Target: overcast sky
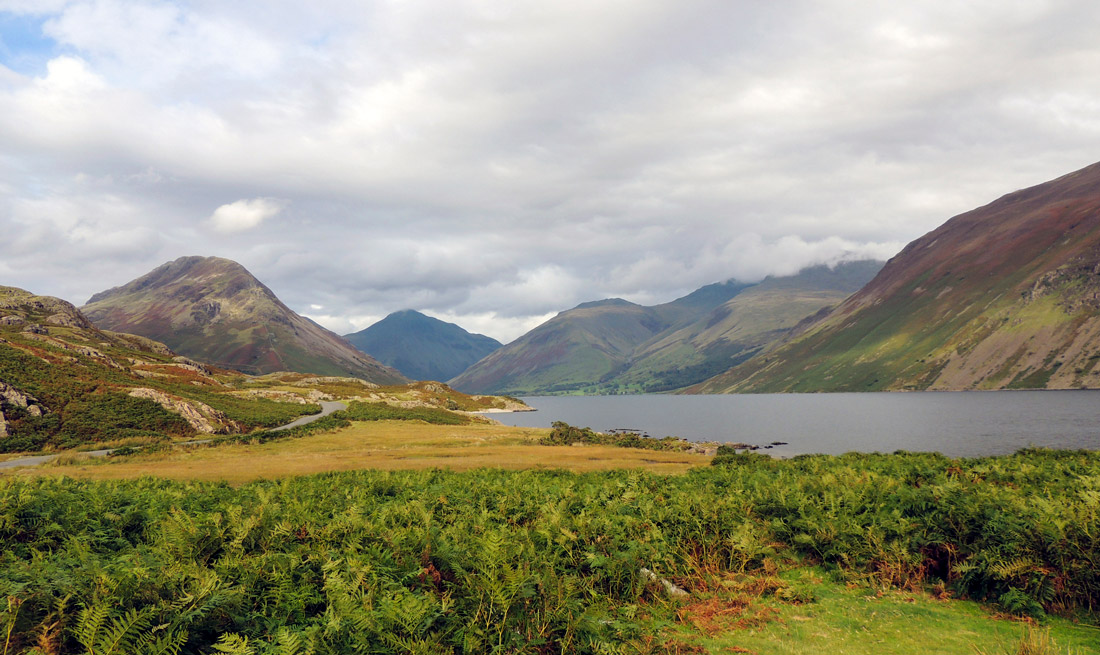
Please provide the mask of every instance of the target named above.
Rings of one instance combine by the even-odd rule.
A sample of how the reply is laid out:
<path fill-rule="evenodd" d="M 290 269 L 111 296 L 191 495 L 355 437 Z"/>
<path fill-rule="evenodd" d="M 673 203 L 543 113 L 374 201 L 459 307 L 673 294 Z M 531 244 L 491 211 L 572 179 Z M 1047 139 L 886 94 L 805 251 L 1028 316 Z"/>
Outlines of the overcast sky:
<path fill-rule="evenodd" d="M 83 304 L 91 294 L 128 281 L 179 255 L 219 255 L 243 263 L 290 306 L 342 334 L 365 327 L 392 311 L 411 307 L 507 342 L 564 308 L 595 299 L 620 296 L 646 305 L 670 300 L 710 282 L 792 273 L 806 265 L 871 256 L 885 258 L 954 215 L 1100 160 L 1100 4 L 1093 0 L 886 1 L 522 0 L 0 0 L 0 282 Z"/>

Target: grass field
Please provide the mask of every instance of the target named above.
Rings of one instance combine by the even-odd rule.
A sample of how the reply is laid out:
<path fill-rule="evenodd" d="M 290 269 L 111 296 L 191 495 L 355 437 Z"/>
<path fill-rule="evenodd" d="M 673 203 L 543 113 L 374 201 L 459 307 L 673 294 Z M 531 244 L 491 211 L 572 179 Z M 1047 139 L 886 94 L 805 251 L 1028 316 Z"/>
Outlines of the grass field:
<path fill-rule="evenodd" d="M 60 475 L 92 479 L 119 479 L 149 475 L 182 480 L 223 480 L 233 483 L 325 472 L 361 469 L 410 470 L 441 468 L 459 471 L 487 467 L 514 469 L 561 468 L 579 472 L 623 468 L 639 468 L 658 473 L 681 473 L 694 466 L 706 465 L 710 459 L 701 455 L 617 448 L 612 446 L 539 446 L 534 443 L 549 430 L 484 424 L 437 426 L 415 421 L 354 422 L 352 427 L 333 432 L 258 444 L 241 444 L 189 448 L 144 455 L 105 459 L 61 459 L 58 465 L 20 470 L 21 475 Z"/>

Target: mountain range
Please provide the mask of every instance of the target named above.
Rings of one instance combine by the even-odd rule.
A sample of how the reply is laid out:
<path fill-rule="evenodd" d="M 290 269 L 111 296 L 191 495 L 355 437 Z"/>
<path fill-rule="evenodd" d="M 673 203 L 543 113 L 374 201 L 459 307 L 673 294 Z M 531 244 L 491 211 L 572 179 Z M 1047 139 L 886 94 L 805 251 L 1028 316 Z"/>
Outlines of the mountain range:
<path fill-rule="evenodd" d="M 501 342 L 483 335 L 470 333 L 459 326 L 430 317 L 413 310 L 403 310 L 392 314 L 365 329 L 345 336 L 348 342 L 363 352 L 412 379 L 444 381 L 460 374 L 470 366 L 501 347 Z"/>
<path fill-rule="evenodd" d="M 731 281 L 709 285 L 672 302 L 647 308 L 618 298 L 586 303 L 562 313 L 475 364 L 450 382 L 458 390 L 481 393 L 536 394 L 570 392 L 605 393 L 666 391 L 698 383 L 750 357 L 807 316 L 847 297 L 875 274 L 883 263 L 867 261 L 809 268 L 795 276 L 767 279 L 754 285 Z"/>
<path fill-rule="evenodd" d="M 175 352 L 222 367 L 258 374 L 288 370 L 322 375 L 353 376 L 380 384 L 397 384 L 412 378 L 446 380 L 463 392 L 509 394 L 684 392 L 705 393 L 1100 387 L 1100 163 L 1046 183 L 1012 193 L 954 218 L 910 244 L 889 262 L 850 262 L 750 284 L 732 281 L 709 285 L 674 301 L 649 307 L 614 298 L 586 303 L 561 313 L 506 346 L 413 311 L 398 312 L 365 330 L 342 338 L 294 312 L 238 263 L 216 257 L 182 257 L 122 286 L 95 294 L 81 312 L 54 311 L 56 321 L 92 321 L 76 328 L 133 333 L 165 344 Z"/>
<path fill-rule="evenodd" d="M 358 377 L 378 384 L 398 384 L 408 382 L 406 377 L 356 349 L 344 339 L 290 309 L 240 264 L 224 258 L 190 256 L 171 261 L 124 285 L 94 295 L 81 310 L 98 328 L 140 335 L 164 343 L 178 353 L 220 366 L 254 374 L 289 371 L 326 375 Z"/>
<path fill-rule="evenodd" d="M 940 227 L 907 245 L 863 288 L 832 311 L 803 326 L 781 344 L 689 390 L 706 393 L 753 392 L 1012 389 L 1100 387 L 1100 189 L 1100 163 L 1048 182 L 1009 194 L 989 204 L 950 219 Z"/>

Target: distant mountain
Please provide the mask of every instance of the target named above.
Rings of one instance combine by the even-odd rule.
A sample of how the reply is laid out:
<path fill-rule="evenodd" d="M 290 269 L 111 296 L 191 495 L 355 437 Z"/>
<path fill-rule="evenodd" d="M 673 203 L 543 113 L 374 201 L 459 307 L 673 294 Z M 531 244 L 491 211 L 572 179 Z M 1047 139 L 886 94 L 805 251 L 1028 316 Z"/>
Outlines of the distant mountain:
<path fill-rule="evenodd" d="M 791 278 L 768 279 L 752 286 L 733 281 L 709 285 L 675 301 L 649 308 L 619 299 L 586 303 L 562 313 L 489 356 L 450 382 L 456 388 L 467 392 L 529 394 L 572 392 L 603 393 L 665 391 L 697 383 L 747 358 L 808 315 L 845 298 L 875 274 L 881 262 L 843 263 L 835 268 L 816 267 Z"/>
<path fill-rule="evenodd" d="M 344 336 L 352 345 L 410 378 L 420 380 L 446 381 L 461 373 L 471 365 L 501 347 L 501 343 L 489 337 L 468 332 L 459 326 L 436 319 L 412 310 L 404 310 L 392 314 L 363 330 Z"/>
<path fill-rule="evenodd" d="M 183 257 L 165 264 L 128 284 L 94 295 L 81 310 L 100 328 L 141 335 L 164 343 L 179 353 L 221 366 L 255 374 L 288 371 L 326 375 L 349 375 L 380 384 L 398 384 L 408 381 L 405 377 L 352 347 L 347 341 L 289 309 L 267 288 L 238 263 L 217 257 Z"/>
<path fill-rule="evenodd" d="M 1006 195 L 990 204 L 960 215 L 912 243 L 890 261 L 870 283 L 830 313 L 809 324 L 786 343 L 692 389 L 698 392 L 846 391 L 920 389 L 960 390 L 971 389 L 1100 387 L 1100 207 L 1100 163 L 1052 181 Z"/>
<path fill-rule="evenodd" d="M 631 366 L 614 381 L 620 387 L 649 392 L 670 391 L 700 382 L 754 356 L 782 337 L 803 320 L 821 310 L 841 302 L 868 282 L 882 268 L 882 261 L 857 261 L 838 264 L 834 267 L 818 266 L 805 269 L 794 276 L 770 277 L 745 289 L 688 325 L 667 331 L 636 349 Z"/>

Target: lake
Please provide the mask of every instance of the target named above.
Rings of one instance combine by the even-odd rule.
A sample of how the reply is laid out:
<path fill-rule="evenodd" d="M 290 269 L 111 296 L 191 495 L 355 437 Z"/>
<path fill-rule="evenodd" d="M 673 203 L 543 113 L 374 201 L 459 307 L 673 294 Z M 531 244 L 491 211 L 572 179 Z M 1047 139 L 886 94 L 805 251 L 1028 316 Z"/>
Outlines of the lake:
<path fill-rule="evenodd" d="M 1009 453 L 1028 446 L 1074 449 L 1100 449 L 1100 390 L 1030 391 L 715 395 L 560 396 L 523 398 L 536 412 L 490 415 L 508 426 L 549 427 L 554 420 L 602 431 L 615 428 L 634 428 L 656 437 L 673 435 L 697 441 L 739 442 L 762 445 L 777 441 L 788 442 L 765 452 L 786 456 L 805 453 L 892 452 L 896 450 L 937 451 L 950 456 L 977 456 Z"/>

